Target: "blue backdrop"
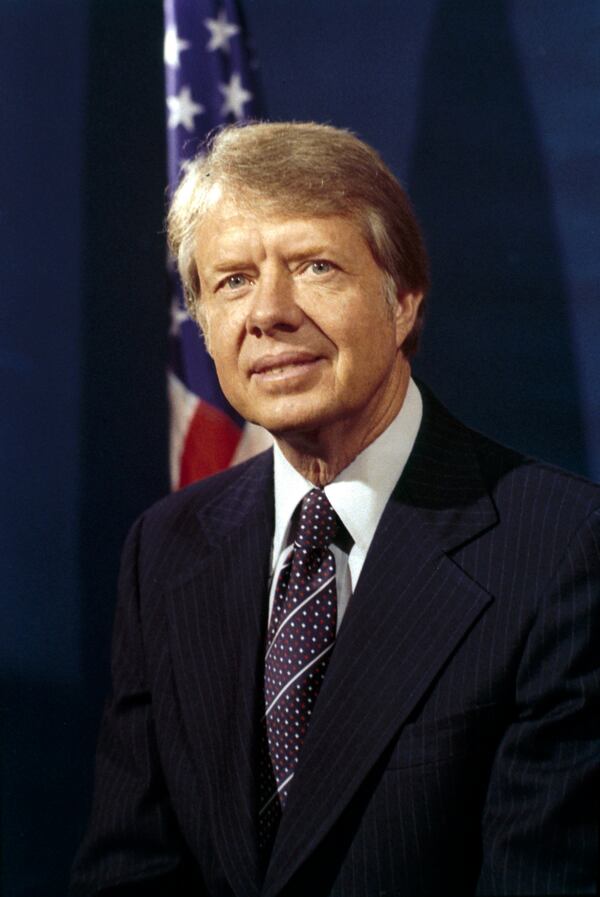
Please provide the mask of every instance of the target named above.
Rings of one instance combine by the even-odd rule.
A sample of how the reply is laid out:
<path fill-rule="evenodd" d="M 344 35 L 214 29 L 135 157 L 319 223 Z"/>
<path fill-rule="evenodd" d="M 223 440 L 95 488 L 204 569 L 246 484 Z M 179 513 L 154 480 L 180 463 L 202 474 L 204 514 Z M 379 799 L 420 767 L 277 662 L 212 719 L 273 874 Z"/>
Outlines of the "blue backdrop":
<path fill-rule="evenodd" d="M 2 893 L 14 897 L 62 897 L 73 851 L 82 832 L 89 803 L 93 747 L 107 675 L 109 637 L 120 543 L 136 513 L 167 490 L 164 372 L 168 317 L 163 238 L 165 171 L 161 4 L 154 0 L 6 0 L 0 7 L 0 100 L 3 126 L 0 217 L 1 237 L 2 492 L 1 755 Z M 244 12 L 258 52 L 265 105 L 270 118 L 315 119 L 349 127 L 376 146 L 412 193 L 432 258 L 433 283 L 425 341 L 416 369 L 465 421 L 504 441 L 580 472 L 600 479 L 600 332 L 598 227 L 600 146 L 598 35 L 600 8 L 595 0 L 566 4 L 560 0 L 406 0 L 243 0 Z"/>

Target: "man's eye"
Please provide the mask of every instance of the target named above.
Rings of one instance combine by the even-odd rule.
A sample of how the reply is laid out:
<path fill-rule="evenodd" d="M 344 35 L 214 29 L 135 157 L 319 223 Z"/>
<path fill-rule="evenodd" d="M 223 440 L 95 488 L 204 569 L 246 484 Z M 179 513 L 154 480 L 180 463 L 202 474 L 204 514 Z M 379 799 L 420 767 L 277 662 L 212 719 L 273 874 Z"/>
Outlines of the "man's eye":
<path fill-rule="evenodd" d="M 317 260 L 312 262 L 310 267 L 312 272 L 319 275 L 327 273 L 332 270 L 333 266 L 330 262 L 323 260 Z"/>
<path fill-rule="evenodd" d="M 225 282 L 224 280 L 225 285 L 231 289 L 236 289 L 247 284 L 247 279 L 245 275 L 241 274 L 235 274 L 226 278 Z"/>

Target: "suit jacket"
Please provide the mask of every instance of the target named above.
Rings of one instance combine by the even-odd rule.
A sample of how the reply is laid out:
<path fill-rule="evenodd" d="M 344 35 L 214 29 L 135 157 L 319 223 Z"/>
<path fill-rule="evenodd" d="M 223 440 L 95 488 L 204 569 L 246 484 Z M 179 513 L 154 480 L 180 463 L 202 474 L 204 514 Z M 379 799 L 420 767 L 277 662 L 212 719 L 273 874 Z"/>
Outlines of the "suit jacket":
<path fill-rule="evenodd" d="M 600 560 L 600 488 L 502 447 L 457 423 L 425 389 L 423 423 L 410 460 L 384 512 L 340 630 L 268 866 L 261 866 L 257 843 L 257 781 L 261 691 L 273 509 L 272 457 L 270 452 L 168 497 L 140 518 L 130 534 L 124 552 L 113 651 L 114 693 L 106 708 L 98 750 L 96 791 L 91 825 L 73 870 L 72 895 L 163 895 L 167 897 L 384 897 L 435 894 L 566 894 L 594 892 L 598 830 L 595 799 L 600 739 L 598 644 Z"/>

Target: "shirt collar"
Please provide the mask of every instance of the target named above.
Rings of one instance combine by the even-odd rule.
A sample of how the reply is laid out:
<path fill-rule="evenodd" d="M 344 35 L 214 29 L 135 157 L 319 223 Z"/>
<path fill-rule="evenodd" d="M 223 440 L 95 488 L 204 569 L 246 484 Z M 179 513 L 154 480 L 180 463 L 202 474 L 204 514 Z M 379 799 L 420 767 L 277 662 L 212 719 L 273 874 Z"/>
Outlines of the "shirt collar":
<path fill-rule="evenodd" d="M 354 459 L 324 490 L 328 499 L 354 541 L 352 553 L 360 564 L 364 560 L 385 506 L 404 469 L 413 447 L 422 420 L 422 398 L 416 385 L 411 378 L 401 410 L 386 430 Z M 286 544 L 291 518 L 297 505 L 314 485 L 297 471 L 287 460 L 275 442 L 274 451 L 275 525 L 273 544 L 272 569 Z"/>

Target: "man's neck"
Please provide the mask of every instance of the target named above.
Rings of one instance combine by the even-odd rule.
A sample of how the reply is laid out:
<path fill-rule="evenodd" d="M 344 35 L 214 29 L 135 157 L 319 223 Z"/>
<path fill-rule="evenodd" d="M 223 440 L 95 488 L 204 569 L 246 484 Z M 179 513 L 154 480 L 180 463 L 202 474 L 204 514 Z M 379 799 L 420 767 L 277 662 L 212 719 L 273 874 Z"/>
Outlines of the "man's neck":
<path fill-rule="evenodd" d="M 322 488 L 330 483 L 369 445 L 383 433 L 399 413 L 405 398 L 410 376 L 410 367 L 406 363 L 402 372 L 403 376 L 397 379 L 382 405 L 371 413 L 364 416 L 365 424 L 361 427 L 357 427 L 355 421 L 339 421 L 317 430 L 276 436 L 277 443 L 288 462 L 303 476 L 315 485 Z"/>

